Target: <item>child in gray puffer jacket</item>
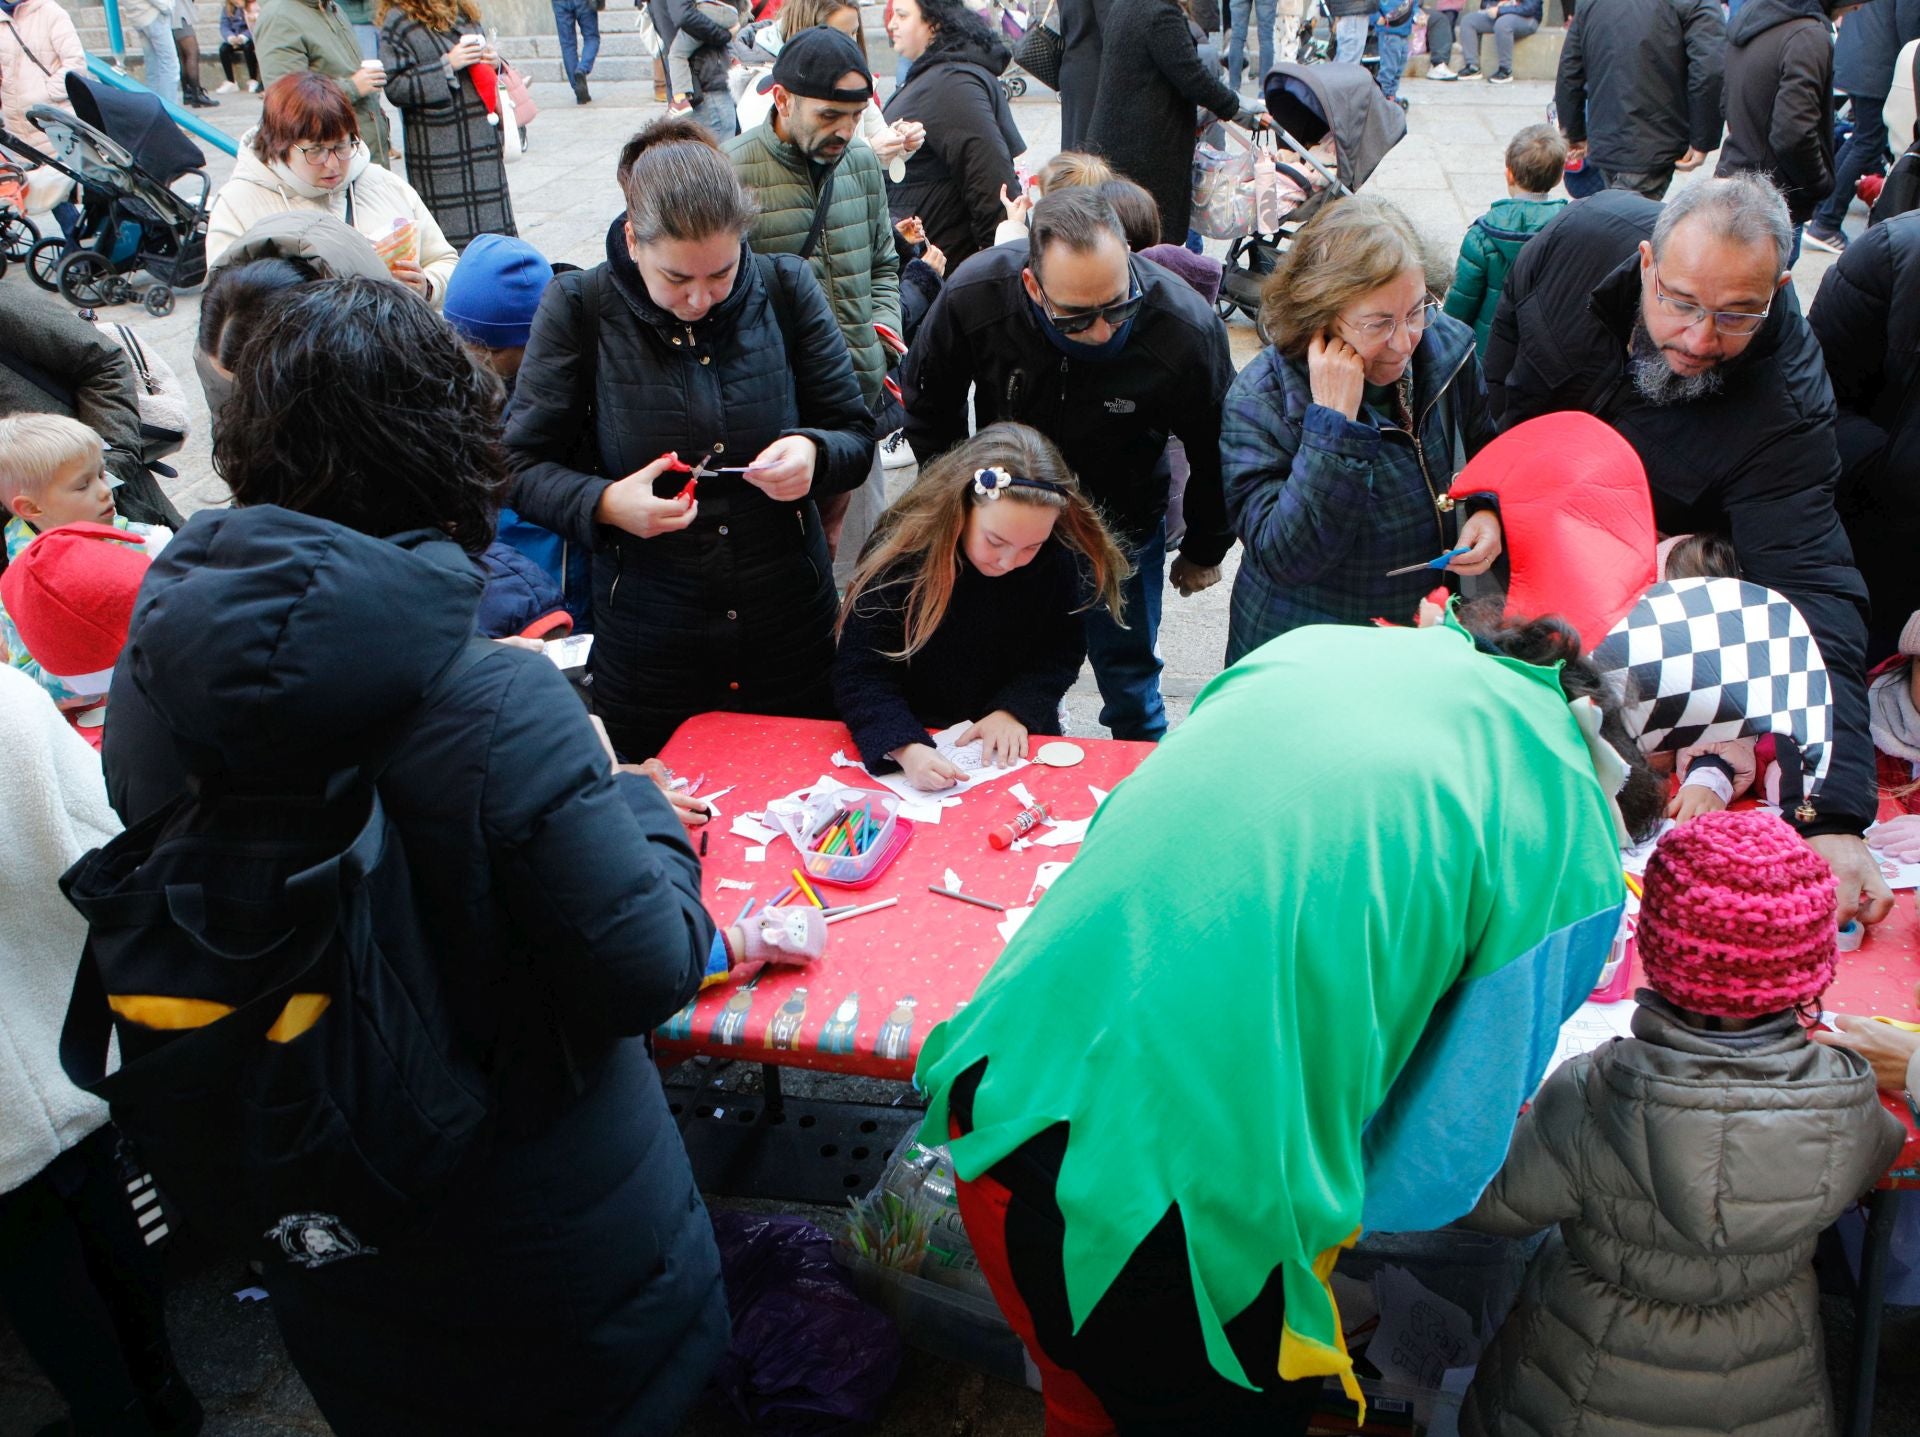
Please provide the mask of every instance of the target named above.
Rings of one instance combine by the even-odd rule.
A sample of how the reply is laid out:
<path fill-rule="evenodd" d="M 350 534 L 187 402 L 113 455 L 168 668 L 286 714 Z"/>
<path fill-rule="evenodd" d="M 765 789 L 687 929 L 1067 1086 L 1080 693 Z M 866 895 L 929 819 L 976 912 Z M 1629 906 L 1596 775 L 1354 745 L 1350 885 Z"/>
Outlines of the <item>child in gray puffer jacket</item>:
<path fill-rule="evenodd" d="M 1834 976 L 1835 883 L 1824 862 L 1775 816 L 1750 811 L 1709 813 L 1668 833 L 1649 864 L 1637 940 L 1646 978 L 1631 1037 L 1564 1064 L 1550 1076 L 1517 1129 L 1506 1163 L 1464 1225 L 1517 1237 L 1559 1225 L 1530 1269 L 1518 1304 L 1484 1354 L 1460 1418 L 1464 1437 L 1612 1437 L 1828 1437 L 1834 1426 L 1811 1257 L 1817 1236 L 1874 1182 L 1901 1148 L 1902 1127 L 1880 1104 L 1870 1067 L 1850 1051 L 1811 1044 L 1799 1020 Z"/>

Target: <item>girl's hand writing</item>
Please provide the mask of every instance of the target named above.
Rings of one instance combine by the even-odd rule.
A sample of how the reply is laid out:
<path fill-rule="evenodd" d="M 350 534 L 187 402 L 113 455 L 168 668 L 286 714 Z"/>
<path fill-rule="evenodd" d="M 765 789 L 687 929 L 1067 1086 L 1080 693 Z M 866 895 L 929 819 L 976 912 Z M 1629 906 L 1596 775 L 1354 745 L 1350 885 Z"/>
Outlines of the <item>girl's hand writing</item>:
<path fill-rule="evenodd" d="M 992 766 L 1005 766 L 1028 756 L 1028 730 L 1010 713 L 1004 710 L 996 710 L 973 723 L 958 736 L 957 743 L 964 745 L 980 739 L 983 745 L 983 761 Z"/>
<path fill-rule="evenodd" d="M 962 780 L 963 776 L 959 768 L 944 757 L 932 745 L 916 743 L 904 746 L 891 755 L 900 765 L 907 778 L 915 787 L 924 791 L 937 791 L 949 788 Z"/>
<path fill-rule="evenodd" d="M 603 492 L 595 510 L 595 521 L 646 539 L 685 529 L 694 522 L 698 511 L 698 499 L 658 498 L 653 491 L 653 480 L 666 471 L 676 456 L 667 454 L 613 484 Z"/>
<path fill-rule="evenodd" d="M 811 490 L 818 453 L 814 441 L 802 435 L 789 435 L 773 442 L 751 461 L 748 472 L 740 476 L 776 501 L 789 502 L 802 498 Z"/>

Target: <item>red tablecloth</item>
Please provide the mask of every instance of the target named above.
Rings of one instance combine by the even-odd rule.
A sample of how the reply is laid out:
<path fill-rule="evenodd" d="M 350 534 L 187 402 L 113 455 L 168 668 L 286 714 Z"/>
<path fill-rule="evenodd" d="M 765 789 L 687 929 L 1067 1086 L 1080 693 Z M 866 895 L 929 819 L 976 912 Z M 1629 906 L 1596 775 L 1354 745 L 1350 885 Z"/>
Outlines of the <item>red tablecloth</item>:
<path fill-rule="evenodd" d="M 899 899 L 894 907 L 833 925 L 827 956 L 806 970 L 765 968 L 757 978 L 708 990 L 655 1033 L 656 1046 L 665 1057 L 705 1053 L 885 1078 L 910 1079 L 926 1032 L 970 997 L 1004 945 L 996 928 L 1006 915 L 927 893 L 951 866 L 968 892 L 1012 908 L 1024 906 L 1041 863 L 1072 859 L 1078 847 L 995 851 L 986 832 L 1021 811 L 1008 789 L 1020 781 L 1061 819 L 1085 818 L 1094 808 L 1089 785 L 1109 791 L 1153 751 L 1152 744 L 1077 738 L 1086 760 L 1068 770 L 1033 766 L 971 791 L 936 824 L 916 824 L 911 840 L 871 888 L 820 887 L 826 904 Z M 863 770 L 831 767 L 835 750 L 856 756 L 848 730 L 841 723 L 716 713 L 689 719 L 661 752 L 660 759 L 682 775 L 705 775 L 702 793 L 734 787 L 720 802 L 724 816 L 711 827 L 702 894 L 716 923 L 730 924 L 750 897 L 763 904 L 790 883 L 799 856 L 784 836 L 770 845 L 764 864 L 744 861 L 751 841 L 727 832 L 732 819 L 830 774 L 845 785 L 872 786 Z M 721 878 L 752 881 L 752 892 L 717 887 Z"/>

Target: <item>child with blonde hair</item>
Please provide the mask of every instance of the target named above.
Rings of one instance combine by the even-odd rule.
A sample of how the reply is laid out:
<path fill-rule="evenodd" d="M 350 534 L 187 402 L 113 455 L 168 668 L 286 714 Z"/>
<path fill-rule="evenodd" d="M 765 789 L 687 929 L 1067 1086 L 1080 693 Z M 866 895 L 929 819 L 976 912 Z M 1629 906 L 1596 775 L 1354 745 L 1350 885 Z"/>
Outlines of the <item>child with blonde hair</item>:
<path fill-rule="evenodd" d="M 887 511 L 861 558 L 842 608 L 833 677 L 837 705 L 870 772 L 903 771 L 916 788 L 948 788 L 962 776 L 928 739 L 928 730 L 969 720 L 960 742 L 980 741 L 989 762 L 1026 757 L 1029 733 L 1058 734 L 1060 704 L 1086 657 L 1082 611 L 1102 602 L 1121 619 L 1121 585 L 1131 567 L 1053 443 L 1027 425 L 995 424 L 927 465 L 907 493 Z"/>
<path fill-rule="evenodd" d="M 1028 217 L 1034 204 L 1052 192 L 1068 188 L 1097 188 L 1121 177 L 1107 161 L 1098 155 L 1076 151 L 1064 151 L 1051 158 L 1033 176 L 1030 187 L 1033 192 L 1010 196 L 1003 185 L 999 196 L 1008 216 L 997 224 L 994 240 L 995 246 L 1017 240 L 1025 242 L 1028 236 Z"/>
<path fill-rule="evenodd" d="M 4 509 L 4 550 L 9 567 L 43 532 L 76 523 L 104 524 L 144 539 L 142 551 L 150 560 L 173 535 L 160 525 L 132 524 L 118 514 L 105 461 L 106 445 L 94 431 L 76 420 L 60 415 L 31 413 L 0 418 L 0 509 Z M 4 606 L 0 603 L 0 649 L 7 664 L 35 678 L 60 704 L 70 705 L 88 700 L 34 662 Z"/>
<path fill-rule="evenodd" d="M 1685 1437 L 1824 1435 L 1834 1430 L 1812 1256 L 1817 1237 L 1883 1173 L 1902 1145 L 1903 1128 L 1880 1104 L 1873 1069 L 1856 1053 L 1811 1042 L 1803 1023 L 1836 971 L 1835 881 L 1825 862 L 1776 816 L 1752 810 L 1708 813 L 1667 833 L 1649 861 L 1636 943 L 1646 976 L 1630 1037 L 1565 1063 L 1550 1076 L 1516 1129 L 1505 1163 L 1463 1225 L 1515 1237 L 1557 1227 L 1530 1269 L 1519 1301 L 1483 1356 L 1459 1418 L 1462 1437 L 1599 1430 Z"/>

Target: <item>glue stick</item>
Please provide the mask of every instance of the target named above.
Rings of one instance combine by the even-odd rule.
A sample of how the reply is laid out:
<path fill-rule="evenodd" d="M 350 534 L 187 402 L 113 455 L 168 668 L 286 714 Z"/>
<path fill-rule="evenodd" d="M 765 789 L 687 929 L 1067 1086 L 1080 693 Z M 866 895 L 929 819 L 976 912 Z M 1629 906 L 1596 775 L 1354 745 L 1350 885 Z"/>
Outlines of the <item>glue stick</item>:
<path fill-rule="evenodd" d="M 1013 819 L 990 830 L 988 836 L 989 845 L 998 851 L 1006 849 L 1037 826 L 1047 815 L 1045 805 L 1037 803 L 1023 811 Z"/>

